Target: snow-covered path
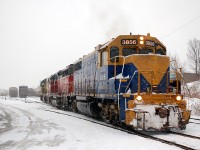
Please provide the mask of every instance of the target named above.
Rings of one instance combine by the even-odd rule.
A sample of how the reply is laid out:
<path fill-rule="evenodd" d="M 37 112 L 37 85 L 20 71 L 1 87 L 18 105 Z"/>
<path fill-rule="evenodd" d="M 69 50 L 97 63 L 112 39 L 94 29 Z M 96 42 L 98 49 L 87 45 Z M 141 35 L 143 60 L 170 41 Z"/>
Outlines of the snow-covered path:
<path fill-rule="evenodd" d="M 22 150 L 30 149 L 31 150 L 39 149 L 44 150 L 44 149 L 63 150 L 74 150 L 78 149 L 83 150 L 126 150 L 130 150 L 134 149 L 141 150 L 143 149 L 152 150 L 158 149 L 163 150 L 173 149 L 178 150 L 179 148 L 165 144 L 155 141 L 147 139 L 110 128 L 106 127 L 82 120 L 68 116 L 60 114 L 44 111 L 44 109 L 57 109 L 45 104 L 44 104 L 37 98 L 28 98 L 26 104 L 25 101 L 18 98 L 16 99 L 9 99 L 5 100 L 0 98 L 0 149 L 3 150 L 17 149 Z M 75 115 L 80 117 L 87 118 L 87 117 L 81 115 L 65 111 L 61 111 L 70 115 Z"/>
<path fill-rule="evenodd" d="M 0 108 L 3 120 L 3 129 L 1 126 L 0 134 L 1 132 L 0 139 L 0 149 L 8 148 L 9 149 L 27 149 L 33 147 L 31 146 L 36 146 L 45 145 L 49 147 L 57 146 L 61 143 L 65 141 L 64 136 L 62 133 L 63 128 L 60 127 L 56 124 L 47 120 L 40 119 L 40 118 L 33 115 L 33 114 L 26 110 L 24 110 L 18 107 L 1 104 Z"/>

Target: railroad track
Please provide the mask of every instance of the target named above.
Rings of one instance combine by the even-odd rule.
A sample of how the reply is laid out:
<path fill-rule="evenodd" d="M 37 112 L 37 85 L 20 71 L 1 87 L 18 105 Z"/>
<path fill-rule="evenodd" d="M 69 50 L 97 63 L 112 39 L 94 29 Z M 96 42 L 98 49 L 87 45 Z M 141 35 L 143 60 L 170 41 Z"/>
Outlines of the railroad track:
<path fill-rule="evenodd" d="M 195 136 L 191 135 L 178 132 L 170 131 L 169 132 L 169 133 L 182 136 L 191 138 L 200 140 L 200 137 Z"/>
<path fill-rule="evenodd" d="M 200 125 L 200 119 L 196 118 L 190 118 L 189 124 L 190 123 L 196 124 Z"/>
<path fill-rule="evenodd" d="M 196 118 L 191 118 L 189 119 L 196 120 L 200 121 L 200 119 Z"/>
<path fill-rule="evenodd" d="M 200 123 L 195 122 L 191 122 L 191 120 L 189 123 L 197 124 L 200 125 Z"/>
<path fill-rule="evenodd" d="M 10 98 L 10 100 L 17 101 L 19 101 L 27 103 L 36 103 L 45 104 L 41 101 L 34 101 L 27 99 L 29 98 L 24 99 L 26 98 Z"/>
<path fill-rule="evenodd" d="M 196 149 L 185 145 L 184 145 L 171 141 L 170 141 L 160 138 L 147 134 L 147 133 L 135 130 L 130 130 L 130 129 L 128 130 L 121 127 L 110 125 L 112 124 L 107 124 L 103 122 L 96 120 L 95 120 L 92 118 L 85 118 L 69 114 L 61 112 L 59 112 L 55 110 L 51 110 L 40 108 L 37 109 L 50 112 L 64 115 L 75 118 L 90 122 L 103 126 L 118 130 L 124 132 L 135 135 L 137 135 L 144 138 L 150 139 L 152 140 L 161 142 L 166 144 L 171 145 L 187 150 L 192 150 Z M 172 132 L 174 133 L 172 134 L 179 134 L 179 133 Z M 195 137 L 199 140 L 200 139 L 199 137 Z M 191 135 L 187 135 L 188 138 Z M 180 134 L 181 135 L 183 136 L 183 134 Z M 194 136 L 193 137 L 194 139 Z"/>

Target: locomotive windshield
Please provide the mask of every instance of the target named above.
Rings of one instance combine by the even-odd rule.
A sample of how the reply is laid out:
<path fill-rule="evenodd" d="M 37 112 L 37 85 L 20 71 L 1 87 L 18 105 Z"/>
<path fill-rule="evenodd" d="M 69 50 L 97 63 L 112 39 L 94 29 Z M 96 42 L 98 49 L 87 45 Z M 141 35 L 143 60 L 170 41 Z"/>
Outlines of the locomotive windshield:
<path fill-rule="evenodd" d="M 135 48 L 123 48 L 122 53 L 123 56 L 129 56 L 127 55 L 137 54 L 137 49 Z"/>
<path fill-rule="evenodd" d="M 153 50 L 151 49 L 140 49 L 139 52 L 139 54 L 146 54 L 153 53 Z"/>

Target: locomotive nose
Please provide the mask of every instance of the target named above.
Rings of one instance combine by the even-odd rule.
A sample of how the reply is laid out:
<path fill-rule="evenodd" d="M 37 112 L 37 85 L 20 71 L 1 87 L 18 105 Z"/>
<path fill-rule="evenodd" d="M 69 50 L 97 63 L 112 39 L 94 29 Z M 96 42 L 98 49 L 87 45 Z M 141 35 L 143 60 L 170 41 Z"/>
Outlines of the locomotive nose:
<path fill-rule="evenodd" d="M 169 66 L 168 65 L 170 61 L 168 57 L 162 56 L 158 56 L 154 54 L 145 54 L 141 55 L 132 55 L 126 58 L 126 64 L 134 64 L 133 68 L 137 68 L 141 74 L 147 81 L 153 85 L 159 85 Z"/>

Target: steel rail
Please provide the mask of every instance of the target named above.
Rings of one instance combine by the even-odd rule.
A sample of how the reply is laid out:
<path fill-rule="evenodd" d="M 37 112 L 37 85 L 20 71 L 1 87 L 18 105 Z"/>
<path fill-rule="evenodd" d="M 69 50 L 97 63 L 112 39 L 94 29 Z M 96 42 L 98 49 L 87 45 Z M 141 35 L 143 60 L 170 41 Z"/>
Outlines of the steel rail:
<path fill-rule="evenodd" d="M 87 119 L 72 115 L 68 114 L 55 111 L 51 110 L 44 109 L 38 108 L 38 109 L 46 111 L 55 113 L 64 115 L 79 119 L 86 121 L 91 122 L 95 124 L 101 125 L 107 127 L 121 131 L 131 134 L 140 136 L 141 137 L 149 139 L 156 141 L 158 141 L 166 144 L 171 145 L 187 150 L 195 150 L 194 148 L 188 147 L 189 146 L 179 144 L 175 142 L 169 141 L 155 137 L 144 133 L 136 130 L 131 130 L 125 129 L 121 127 L 114 126 L 110 124 L 107 124 L 103 122 L 92 120 Z M 93 119 L 92 117 L 91 119 Z"/>

